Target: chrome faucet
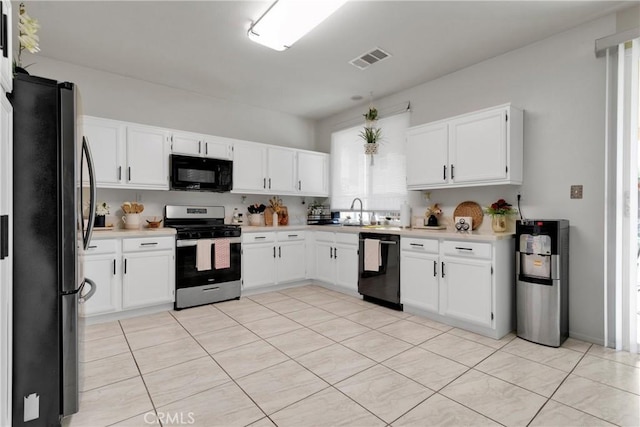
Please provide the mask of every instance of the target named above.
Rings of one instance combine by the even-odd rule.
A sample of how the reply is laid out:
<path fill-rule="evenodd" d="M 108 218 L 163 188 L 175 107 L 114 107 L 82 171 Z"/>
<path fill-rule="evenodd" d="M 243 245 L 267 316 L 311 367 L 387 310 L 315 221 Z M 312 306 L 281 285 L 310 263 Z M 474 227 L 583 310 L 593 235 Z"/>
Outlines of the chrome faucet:
<path fill-rule="evenodd" d="M 363 226 L 363 204 L 361 199 L 359 198 L 354 198 L 351 205 L 350 210 L 353 210 L 354 208 L 355 202 L 358 201 L 360 202 L 360 212 L 359 225 L 362 226 Z"/>

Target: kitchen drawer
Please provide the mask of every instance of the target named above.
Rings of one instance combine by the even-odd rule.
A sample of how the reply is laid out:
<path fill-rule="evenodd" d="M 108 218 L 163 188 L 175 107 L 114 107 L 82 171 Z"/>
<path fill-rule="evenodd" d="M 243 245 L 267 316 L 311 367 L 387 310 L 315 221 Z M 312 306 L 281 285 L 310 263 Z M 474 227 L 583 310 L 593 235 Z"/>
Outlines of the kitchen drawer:
<path fill-rule="evenodd" d="M 335 243 L 342 243 L 349 244 L 358 245 L 359 238 L 359 234 L 357 233 L 335 233 Z"/>
<path fill-rule="evenodd" d="M 293 231 L 283 231 L 277 232 L 277 239 L 279 242 L 290 241 L 304 240 L 305 238 L 305 231 L 295 230 Z"/>
<path fill-rule="evenodd" d="M 426 253 L 438 253 L 439 249 L 439 241 L 435 239 L 427 239 L 411 238 L 401 237 L 401 249 L 404 251 L 408 251 Z"/>
<path fill-rule="evenodd" d="M 480 259 L 492 259 L 492 245 L 489 243 L 484 243 L 461 241 L 444 241 L 442 245 L 444 255 L 459 256 Z"/>
<path fill-rule="evenodd" d="M 133 238 L 123 239 L 122 248 L 123 246 L 123 252 L 132 252 L 147 251 L 162 250 L 173 249 L 175 246 L 175 239 L 172 237 L 159 237 L 157 238 Z"/>
<path fill-rule="evenodd" d="M 242 233 L 242 244 L 253 243 L 266 243 L 275 241 L 276 233 L 274 232 L 261 232 L 257 233 Z"/>
<path fill-rule="evenodd" d="M 315 233 L 315 237 L 316 241 L 322 241 L 334 243 L 334 238 L 336 233 L 332 232 L 318 231 L 316 232 Z"/>
<path fill-rule="evenodd" d="M 108 239 L 110 240 L 92 240 L 89 245 L 87 250 L 83 251 L 85 255 L 101 254 L 116 253 L 117 251 L 118 240 L 114 240 Z"/>

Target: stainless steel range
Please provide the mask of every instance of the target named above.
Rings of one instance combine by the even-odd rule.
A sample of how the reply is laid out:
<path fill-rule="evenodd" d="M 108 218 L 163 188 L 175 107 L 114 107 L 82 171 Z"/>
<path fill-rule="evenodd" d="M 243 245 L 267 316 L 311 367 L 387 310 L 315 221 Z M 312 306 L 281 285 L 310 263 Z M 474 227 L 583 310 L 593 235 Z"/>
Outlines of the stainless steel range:
<path fill-rule="evenodd" d="M 164 218 L 165 226 L 175 228 L 177 232 L 176 245 L 176 292 L 175 309 L 179 310 L 185 308 L 239 298 L 241 291 L 241 230 L 239 226 L 224 224 L 225 209 L 220 206 L 178 206 L 166 205 Z"/>

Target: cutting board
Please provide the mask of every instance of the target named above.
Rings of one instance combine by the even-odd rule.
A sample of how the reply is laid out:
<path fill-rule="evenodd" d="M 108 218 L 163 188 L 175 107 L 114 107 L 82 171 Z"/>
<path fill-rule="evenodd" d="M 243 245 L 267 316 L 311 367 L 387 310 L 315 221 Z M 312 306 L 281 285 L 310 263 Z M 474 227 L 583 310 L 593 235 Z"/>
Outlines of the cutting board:
<path fill-rule="evenodd" d="M 281 207 L 281 212 L 279 218 L 279 226 L 288 225 L 289 220 L 288 217 L 288 212 L 287 207 Z M 265 226 L 273 226 L 273 210 L 271 207 L 267 207 L 264 212 L 265 222 Z"/>

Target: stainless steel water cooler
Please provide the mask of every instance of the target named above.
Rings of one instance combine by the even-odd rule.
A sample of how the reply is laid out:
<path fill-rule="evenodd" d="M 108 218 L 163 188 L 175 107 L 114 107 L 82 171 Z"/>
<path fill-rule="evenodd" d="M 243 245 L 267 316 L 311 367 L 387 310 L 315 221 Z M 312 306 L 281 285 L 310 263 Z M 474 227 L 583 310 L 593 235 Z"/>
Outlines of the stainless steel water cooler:
<path fill-rule="evenodd" d="M 568 336 L 569 260 L 569 220 L 521 220 L 516 222 L 516 312 L 518 337 L 537 343 L 558 348 Z"/>

